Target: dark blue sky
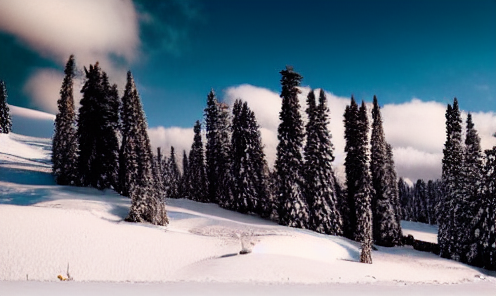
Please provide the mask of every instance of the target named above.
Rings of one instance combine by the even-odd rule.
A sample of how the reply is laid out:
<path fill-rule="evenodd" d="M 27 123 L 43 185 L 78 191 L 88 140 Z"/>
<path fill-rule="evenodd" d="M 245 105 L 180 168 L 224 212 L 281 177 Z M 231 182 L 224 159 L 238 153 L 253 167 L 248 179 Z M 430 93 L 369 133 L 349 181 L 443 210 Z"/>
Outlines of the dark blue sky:
<path fill-rule="evenodd" d="M 406 102 L 416 97 L 425 101 L 432 100 L 449 104 L 456 95 L 462 108 L 468 111 L 496 111 L 496 0 L 465 1 L 457 0 L 366 1 L 362 0 L 342 1 L 320 0 L 295 1 L 286 0 L 244 1 L 207 0 L 203 1 L 135 1 L 136 10 L 152 15 L 156 22 L 140 24 L 141 53 L 140 58 L 128 65 L 135 76 L 148 118 L 150 126 L 190 126 L 201 117 L 208 92 L 213 87 L 221 98 L 222 91 L 228 87 L 246 83 L 279 92 L 279 71 L 290 64 L 304 77 L 303 84 L 316 88 L 323 88 L 339 96 L 349 97 L 352 93 L 359 99 L 370 101 L 375 93 L 382 104 Z M 14 105 L 31 107 L 29 98 L 21 91 L 32 69 L 44 67 L 63 68 L 5 33 L 0 35 L 0 78 L 6 81 L 9 92 L 9 102 Z"/>

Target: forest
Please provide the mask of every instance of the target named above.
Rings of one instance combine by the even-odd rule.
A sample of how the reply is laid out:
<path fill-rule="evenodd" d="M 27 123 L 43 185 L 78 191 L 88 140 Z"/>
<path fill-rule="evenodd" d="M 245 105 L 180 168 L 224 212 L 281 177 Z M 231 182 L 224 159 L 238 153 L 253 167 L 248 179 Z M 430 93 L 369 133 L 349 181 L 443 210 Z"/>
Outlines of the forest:
<path fill-rule="evenodd" d="M 411 188 L 396 172 L 393 157 L 393 147 L 386 141 L 378 98 L 374 96 L 371 111 L 363 100 L 359 105 L 352 96 L 343 116 L 345 131 L 345 180 L 338 180 L 333 169 L 334 154 L 331 132 L 328 127 L 330 113 L 325 93 L 322 89 L 309 91 L 305 110 L 308 121 L 304 125 L 298 99 L 299 87 L 303 77 L 288 65 L 281 72 L 281 106 L 276 159 L 273 169 L 268 166 L 256 116 L 245 101 L 237 100 L 232 107 L 218 101 L 214 89 L 208 93 L 203 119 L 195 122 L 193 143 L 189 152 L 183 151 L 182 166 L 178 165 L 175 147 L 170 147 L 170 155 L 163 156 L 160 148 L 154 153 L 150 144 L 145 113 L 131 72 L 127 72 L 127 84 L 121 97 L 116 84 L 111 85 L 108 77 L 97 62 L 84 69 L 85 76 L 80 107 L 76 111 L 74 99 L 75 57 L 71 56 L 66 65 L 59 98 L 52 147 L 53 176 L 58 184 L 113 190 L 131 199 L 131 208 L 125 221 L 167 225 L 166 198 L 184 198 L 204 203 L 214 203 L 226 209 L 260 216 L 286 226 L 311 230 L 323 234 L 343 236 L 361 243 L 360 262 L 372 264 L 371 251 L 374 245 L 387 247 L 400 246 L 405 243 L 400 221 L 405 220 L 438 225 L 439 256 L 488 269 L 496 270 L 496 147 L 481 152 L 480 140 L 469 113 L 464 127 L 457 99 L 446 108 L 446 139 L 443 151 L 441 180 L 417 180 Z M 9 133 L 12 125 L 7 104 L 7 90 L 3 80 L 0 84 L 0 132 Z"/>

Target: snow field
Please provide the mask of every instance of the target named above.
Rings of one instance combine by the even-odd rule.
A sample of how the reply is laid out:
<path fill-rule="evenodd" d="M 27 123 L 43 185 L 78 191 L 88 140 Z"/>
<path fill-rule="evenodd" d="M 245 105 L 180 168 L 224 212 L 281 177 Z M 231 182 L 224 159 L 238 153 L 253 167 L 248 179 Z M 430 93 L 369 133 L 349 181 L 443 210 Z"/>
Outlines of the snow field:
<path fill-rule="evenodd" d="M 130 200 L 109 190 L 101 191 L 90 188 L 81 188 L 55 185 L 50 174 L 50 139 L 36 138 L 10 134 L 0 136 L 0 295 L 106 295 L 110 294 L 129 295 L 144 294 L 221 295 L 279 295 L 353 295 L 366 293 L 370 295 L 416 295 L 429 293 L 436 295 L 493 295 L 496 290 L 496 274 L 406 247 L 380 248 L 372 253 L 373 265 L 359 263 L 359 244 L 344 238 L 324 235 L 305 230 L 283 227 L 266 220 L 225 210 L 213 204 L 203 204 L 187 200 L 166 200 L 171 225 L 164 227 L 123 222 L 129 210 Z M 403 232 L 419 239 L 436 242 L 437 230 L 431 226 L 402 221 Z M 65 276 L 68 263 L 74 282 L 59 282 L 57 275 Z M 251 253 L 239 256 L 242 238 L 251 249 Z"/>

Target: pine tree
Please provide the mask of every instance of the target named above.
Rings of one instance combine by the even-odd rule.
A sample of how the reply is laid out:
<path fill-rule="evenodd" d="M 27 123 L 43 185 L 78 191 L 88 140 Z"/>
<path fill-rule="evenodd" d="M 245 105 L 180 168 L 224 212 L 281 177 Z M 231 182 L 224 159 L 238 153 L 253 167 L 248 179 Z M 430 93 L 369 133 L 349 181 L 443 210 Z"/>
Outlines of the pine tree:
<path fill-rule="evenodd" d="M 484 178 L 483 191 L 483 197 L 481 201 L 481 207 L 479 210 L 478 220 L 479 222 L 475 231 L 475 235 L 479 242 L 477 251 L 481 258 L 481 266 L 487 269 L 496 270 L 496 190 L 496 146 L 489 150 L 485 150 L 486 158 L 483 173 Z"/>
<path fill-rule="evenodd" d="M 0 80 L 0 133 L 2 133 L 7 134 L 11 132 L 12 123 L 11 119 L 9 105 L 8 107 L 7 102 L 8 96 L 6 86 L 4 81 Z"/>
<path fill-rule="evenodd" d="M 169 172 L 167 196 L 170 198 L 179 198 L 179 191 L 180 174 L 178 166 L 176 160 L 175 150 L 173 146 L 171 146 L 170 156 L 167 163 L 168 171 Z"/>
<path fill-rule="evenodd" d="M 388 151 L 388 145 L 386 141 L 384 131 L 382 125 L 382 119 L 378 102 L 377 97 L 374 95 L 373 102 L 372 119 L 373 117 L 371 141 L 371 159 L 370 166 L 374 193 L 372 197 L 373 227 L 373 237 L 376 244 L 389 247 L 400 244 L 398 236 L 400 225 L 398 225 L 395 215 L 395 208 L 393 201 L 395 198 L 392 186 L 396 185 L 396 181 L 391 182 L 392 177 L 390 176 L 395 170 L 390 168 L 392 151 Z"/>
<path fill-rule="evenodd" d="M 455 97 L 453 106 L 449 105 L 446 112 L 446 133 L 447 137 L 443 151 L 443 155 L 442 177 L 445 193 L 442 203 L 442 211 L 438 234 L 438 238 L 440 250 L 440 255 L 445 258 L 450 258 L 456 260 L 460 260 L 461 246 L 460 247 L 461 236 L 459 215 L 462 210 L 459 206 L 463 204 L 463 179 L 461 174 L 464 160 L 463 155 L 461 128 L 461 118 L 457 100 Z"/>
<path fill-rule="evenodd" d="M 344 115 L 345 135 L 346 144 L 345 149 L 346 155 L 345 159 L 346 187 L 346 198 L 344 201 L 345 206 L 341 207 L 346 211 L 342 211 L 344 236 L 350 239 L 354 239 L 357 225 L 357 221 L 355 203 L 355 195 L 357 191 L 357 183 L 360 176 L 359 171 L 358 164 L 357 164 L 360 151 L 358 150 L 359 138 L 358 123 L 359 119 L 358 114 L 358 106 L 353 96 L 352 95 L 350 105 L 346 106 Z"/>
<path fill-rule="evenodd" d="M 281 81 L 282 89 L 280 97 L 282 98 L 282 105 L 279 117 L 281 122 L 278 128 L 278 142 L 275 166 L 277 174 L 277 183 L 278 185 L 277 194 L 279 201 L 279 206 L 278 215 L 280 224 L 292 227 L 303 228 L 307 227 L 309 217 L 308 212 L 308 207 L 303 192 L 303 178 L 301 170 L 302 162 L 301 150 L 303 138 L 303 125 L 299 109 L 300 107 L 297 96 L 300 92 L 299 87 L 302 76 L 294 71 L 292 67 L 287 66 L 286 69 L 279 72 L 282 76 Z"/>
<path fill-rule="evenodd" d="M 76 114 L 74 105 L 73 84 L 76 68 L 74 56 L 71 55 L 67 63 L 64 71 L 65 75 L 60 92 L 60 97 L 58 101 L 58 113 L 55 119 L 55 129 L 52 144 L 52 162 L 53 164 L 52 171 L 58 185 L 74 185 L 77 181 L 77 148 L 76 123 Z"/>
<path fill-rule="evenodd" d="M 413 193 L 413 211 L 414 221 L 422 223 L 428 223 L 428 219 L 427 198 L 427 187 L 425 181 L 419 178 L 414 186 Z"/>
<path fill-rule="evenodd" d="M 189 170 L 189 163 L 187 154 L 185 150 L 183 150 L 182 169 L 183 167 L 182 175 L 180 179 L 179 186 L 179 194 L 178 198 L 180 198 L 191 199 L 190 195 L 190 191 Z"/>
<path fill-rule="evenodd" d="M 91 64 L 88 71 L 85 67 L 86 80 L 82 89 L 83 97 L 80 102 L 79 114 L 77 124 L 77 132 L 79 147 L 78 170 L 80 179 L 78 185 L 87 186 L 91 186 L 97 188 L 102 189 L 100 182 L 102 174 L 102 165 L 99 153 L 101 153 L 100 146 L 102 136 L 100 132 L 103 121 L 103 116 L 100 104 L 104 99 L 104 92 L 102 84 L 102 72 L 97 61 L 93 67 Z"/>
<path fill-rule="evenodd" d="M 355 240 L 361 242 L 361 249 L 360 262 L 371 264 L 372 260 L 371 254 L 373 237 L 372 228 L 372 221 L 371 198 L 374 193 L 371 177 L 369 173 L 368 156 L 368 120 L 365 102 L 363 101 L 358 113 L 358 124 L 357 128 L 358 132 L 358 146 L 356 147 L 359 152 L 358 154 L 357 165 L 358 171 L 357 190 L 354 197 L 357 223 L 357 228 L 355 234 Z"/>
<path fill-rule="evenodd" d="M 334 179 L 334 173 L 332 169 L 332 162 L 334 159 L 331 137 L 328 127 L 329 120 L 328 115 L 327 100 L 324 92 L 321 88 L 319 98 L 319 105 L 317 106 L 315 100 L 315 95 L 313 90 L 308 94 L 307 101 L 308 107 L 306 111 L 308 115 L 308 122 L 306 126 L 306 133 L 307 137 L 304 151 L 305 155 L 305 193 L 309 207 L 310 219 L 309 224 L 309 228 L 318 232 L 333 235 L 342 235 L 342 223 L 341 216 L 338 210 Z"/>
<path fill-rule="evenodd" d="M 102 72 L 103 100 L 99 104 L 102 113 L 101 138 L 98 140 L 101 142 L 100 149 L 100 158 L 102 170 L 102 179 L 98 182 L 100 183 L 99 188 L 112 188 L 118 190 L 119 184 L 118 178 L 119 170 L 119 148 L 120 126 L 119 110 L 120 108 L 120 101 L 116 84 L 110 85 L 107 74 Z"/>
<path fill-rule="evenodd" d="M 466 126 L 466 134 L 464 156 L 463 179 L 464 177 L 464 189 L 466 198 L 464 206 L 462 231 L 464 230 L 463 236 L 465 239 L 462 261 L 471 264 L 478 264 L 481 260 L 479 252 L 479 236 L 476 232 L 480 227 L 480 216 L 478 215 L 482 207 L 482 203 L 483 196 L 482 192 L 483 186 L 483 170 L 481 146 L 479 137 L 472 120 L 472 115 L 469 113 L 467 117 Z"/>
<path fill-rule="evenodd" d="M 265 172 L 266 165 L 265 156 L 262 147 L 260 131 L 253 112 L 249 108 L 247 102 L 243 103 L 237 99 L 233 107 L 233 118 L 232 127 L 231 148 L 233 188 L 232 209 L 244 213 L 255 213 L 265 217 L 269 216 L 268 210 L 269 206 L 267 183 Z"/>
<path fill-rule="evenodd" d="M 120 178 L 122 191 L 128 194 L 131 199 L 131 206 L 129 214 L 125 221 L 136 222 L 148 222 L 157 225 L 168 225 L 168 220 L 161 190 L 160 190 L 157 165 L 155 163 L 147 131 L 147 124 L 141 101 L 136 88 L 131 72 L 129 71 L 127 75 L 127 81 L 125 91 L 122 100 L 123 104 L 122 109 L 122 135 L 123 139 L 120 154 Z"/>
<path fill-rule="evenodd" d="M 99 189 L 112 188 L 118 188 L 118 152 L 119 148 L 118 135 L 119 132 L 118 127 L 119 122 L 118 107 L 119 103 L 116 85 L 110 86 L 106 73 L 101 71 L 98 62 L 94 66 L 90 65 L 89 72 L 85 67 L 86 77 L 86 81 L 81 91 L 83 95 L 79 112 L 77 133 L 79 146 L 78 168 L 80 180 L 79 184 L 83 186 L 91 186 Z"/>
<path fill-rule="evenodd" d="M 207 184 L 205 164 L 204 155 L 203 145 L 201 137 L 201 125 L 200 121 L 197 121 L 194 127 L 194 140 L 190 151 L 189 158 L 189 165 L 188 169 L 189 181 L 189 197 L 193 200 L 201 202 L 209 202 L 207 190 Z"/>
<path fill-rule="evenodd" d="M 387 193 L 391 198 L 391 203 L 393 207 L 394 214 L 396 226 L 393 230 L 393 236 L 395 239 L 395 245 L 401 245 L 403 236 L 402 232 L 401 223 L 402 212 L 400 199 L 397 178 L 393 156 L 393 150 L 391 144 L 386 144 L 387 152 L 387 169 L 389 172 L 387 175 L 388 192 Z"/>
<path fill-rule="evenodd" d="M 401 206 L 401 216 L 402 220 L 411 221 L 412 221 L 411 207 L 410 203 L 413 198 L 412 195 L 411 189 L 409 186 L 401 176 L 398 181 L 398 193 Z"/>
<path fill-rule="evenodd" d="M 225 201 L 230 199 L 231 194 L 229 189 L 231 188 L 230 181 L 230 142 L 229 133 L 228 110 L 227 105 L 218 102 L 212 89 L 207 97 L 207 106 L 204 111 L 206 126 L 206 139 L 207 139 L 205 152 L 206 156 L 206 164 L 208 191 L 208 201 L 218 203 L 224 207 L 228 207 Z"/>

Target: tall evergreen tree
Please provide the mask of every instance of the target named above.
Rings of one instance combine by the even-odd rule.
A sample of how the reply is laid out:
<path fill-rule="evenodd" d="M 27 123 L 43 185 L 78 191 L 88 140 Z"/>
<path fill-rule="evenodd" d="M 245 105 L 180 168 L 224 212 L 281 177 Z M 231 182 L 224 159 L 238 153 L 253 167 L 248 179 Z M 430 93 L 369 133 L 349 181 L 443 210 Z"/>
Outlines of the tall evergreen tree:
<path fill-rule="evenodd" d="M 208 201 L 218 203 L 223 206 L 227 206 L 226 200 L 230 199 L 231 194 L 229 189 L 231 188 L 230 181 L 230 148 L 229 127 L 227 105 L 219 103 L 216 98 L 214 91 L 212 89 L 207 97 L 207 106 L 204 111 L 206 126 L 206 139 L 207 139 L 205 152 L 206 156 L 206 164 L 208 191 Z"/>
<path fill-rule="evenodd" d="M 397 228 L 396 226 L 393 231 L 393 236 L 395 239 L 395 245 L 401 245 L 403 236 L 401 226 L 401 204 L 400 200 L 398 184 L 397 180 L 398 180 L 396 172 L 395 167 L 393 156 L 393 150 L 391 144 L 386 144 L 387 152 L 387 158 L 388 162 L 387 165 L 387 169 L 389 172 L 387 175 L 387 179 L 388 189 L 387 193 L 391 198 L 391 203 L 393 207 L 394 214 Z"/>
<path fill-rule="evenodd" d="M 371 141 L 371 159 L 370 166 L 374 193 L 372 197 L 373 229 L 373 237 L 376 244 L 390 247 L 400 243 L 398 235 L 400 226 L 397 222 L 395 215 L 395 207 L 392 201 L 395 199 L 393 189 L 391 186 L 395 186 L 396 181 L 391 182 L 392 177 L 389 175 L 395 170 L 390 168 L 391 161 L 390 159 L 392 152 L 388 152 L 388 148 L 382 124 L 382 119 L 377 97 L 374 95 L 373 102 L 372 119 L 373 117 Z"/>
<path fill-rule="evenodd" d="M 8 95 L 5 83 L 3 80 L 0 80 L 0 133 L 4 133 L 7 134 L 11 131 L 12 123 L 11 119 L 9 106 L 7 104 Z"/>
<path fill-rule="evenodd" d="M 455 97 L 453 106 L 449 105 L 446 112 L 446 133 L 447 137 L 443 151 L 443 155 L 442 177 L 445 193 L 442 203 L 442 211 L 438 234 L 438 239 L 440 250 L 440 255 L 445 258 L 460 260 L 461 247 L 460 245 L 462 238 L 460 237 L 461 233 L 459 227 L 461 221 L 459 219 L 462 210 L 460 206 L 463 202 L 463 179 L 461 174 L 463 166 L 463 152 L 461 126 L 461 117 L 457 99 Z"/>
<path fill-rule="evenodd" d="M 120 177 L 122 190 L 127 193 L 131 199 L 131 206 L 129 214 L 126 220 L 133 222 L 147 222 L 158 225 L 168 225 L 168 220 L 162 195 L 159 185 L 158 170 L 154 160 L 149 138 L 147 132 L 147 126 L 146 119 L 136 87 L 130 70 L 127 75 L 127 81 L 125 91 L 122 100 L 123 104 L 122 111 L 122 133 L 123 139 L 120 154 L 121 175 Z"/>
<path fill-rule="evenodd" d="M 360 152 L 357 148 L 359 144 L 359 136 L 358 123 L 359 119 L 358 110 L 358 106 L 353 96 L 352 95 L 350 105 L 346 106 L 344 115 L 345 137 L 346 142 L 345 147 L 346 156 L 345 158 L 346 188 L 346 201 L 345 199 L 342 213 L 344 225 L 343 223 L 344 236 L 350 239 L 354 239 L 357 225 L 357 221 L 355 203 L 355 195 L 357 191 L 357 182 L 360 177 L 358 163 L 359 154 Z"/>
<path fill-rule="evenodd" d="M 465 186 L 464 187 L 466 199 L 464 207 L 465 207 L 463 221 L 465 222 L 462 226 L 464 231 L 463 236 L 466 242 L 464 247 L 462 260 L 467 263 L 480 265 L 481 257 L 479 246 L 479 236 L 476 231 L 480 232 L 480 225 L 481 223 L 479 213 L 482 207 L 483 193 L 483 159 L 481 150 L 480 139 L 474 125 L 470 112 L 467 117 L 466 126 L 466 135 L 465 142 L 463 175 Z"/>
<path fill-rule="evenodd" d="M 100 153 L 102 152 L 100 148 L 102 136 L 101 132 L 101 128 L 103 124 L 103 115 L 100 103 L 104 100 L 104 91 L 102 83 L 102 72 L 98 62 L 93 66 L 91 64 L 88 71 L 85 67 L 86 80 L 82 89 L 83 97 L 80 102 L 77 133 L 79 146 L 78 170 L 80 179 L 79 184 L 83 186 L 90 186 L 101 189 L 105 188 L 101 183 L 103 175 L 102 161 Z"/>
<path fill-rule="evenodd" d="M 261 137 L 258 125 L 254 113 L 249 109 L 247 102 L 243 103 L 239 100 L 235 101 L 233 108 L 232 136 L 231 138 L 232 160 L 233 196 L 233 200 L 231 208 L 237 211 L 245 213 L 249 212 L 258 214 L 267 217 L 269 208 L 268 197 L 267 179 L 265 173 L 266 163 L 261 141 Z"/>
<path fill-rule="evenodd" d="M 328 127 L 329 120 L 328 117 L 329 110 L 327 106 L 327 99 L 323 90 L 321 88 L 319 96 L 319 105 L 316 106 L 314 90 L 310 91 L 307 98 L 307 106 L 308 122 L 306 126 L 306 133 L 307 137 L 304 151 L 305 155 L 305 193 L 309 207 L 310 219 L 309 224 L 309 228 L 318 232 L 333 235 L 342 235 L 342 222 L 340 212 L 338 211 L 336 191 L 334 181 L 334 173 L 332 167 L 332 162 L 334 159 L 331 137 Z"/>
<path fill-rule="evenodd" d="M 279 115 L 280 121 L 278 129 L 278 137 L 279 143 L 277 147 L 277 151 L 275 165 L 277 176 L 279 207 L 278 214 L 280 224 L 292 227 L 305 228 L 307 227 L 309 217 L 307 204 L 303 192 L 303 178 L 301 170 L 302 162 L 301 150 L 303 138 L 303 124 L 299 110 L 300 106 L 298 100 L 299 87 L 302 76 L 294 71 L 292 67 L 287 66 L 286 69 L 279 72 L 282 76 L 281 81 L 282 89 L 280 97 L 282 98 L 282 107 Z"/>
<path fill-rule="evenodd" d="M 201 135 L 201 125 L 200 121 L 197 121 L 194 127 L 194 138 L 192 146 L 190 151 L 189 158 L 189 165 L 188 169 L 189 181 L 189 197 L 193 200 L 201 202 L 209 202 L 207 190 L 207 183 L 206 174 L 203 145 Z"/>
<path fill-rule="evenodd" d="M 182 167 L 182 174 L 179 183 L 179 194 L 178 198 L 182 198 L 191 199 L 190 195 L 190 191 L 189 170 L 189 163 L 187 154 L 185 150 L 183 150 Z"/>
<path fill-rule="evenodd" d="M 57 184 L 64 185 L 74 185 L 77 181 L 77 154 L 78 144 L 76 133 L 76 114 L 74 105 L 73 82 L 75 75 L 76 68 L 74 56 L 72 54 L 67 63 L 64 71 L 65 75 L 60 92 L 60 97 L 58 101 L 58 113 L 55 119 L 55 129 L 52 141 L 52 161 L 53 165 L 52 170 L 56 180 Z"/>
<path fill-rule="evenodd" d="M 479 210 L 478 220 L 479 222 L 475 231 L 475 236 L 479 242 L 478 247 L 478 254 L 480 254 L 481 262 L 481 266 L 487 269 L 496 270 L 496 190 L 496 146 L 489 150 L 485 150 L 486 158 L 483 172 L 484 178 L 483 193 L 483 197 L 481 201 L 481 206 Z"/>
<path fill-rule="evenodd" d="M 118 176 L 119 172 L 119 148 L 120 126 L 119 110 L 120 108 L 120 101 L 116 84 L 110 85 L 107 74 L 103 71 L 102 75 L 103 99 L 99 104 L 102 117 L 102 125 L 100 126 L 101 134 L 99 149 L 101 163 L 102 171 L 102 179 L 99 186 L 102 188 L 112 188 L 118 190 L 119 186 Z"/>
<path fill-rule="evenodd" d="M 170 198 L 179 198 L 179 186 L 180 178 L 181 178 L 178 166 L 176 160 L 175 150 L 173 146 L 171 146 L 170 156 L 167 162 L 168 172 L 169 173 L 168 184 L 167 196 Z"/>
<path fill-rule="evenodd" d="M 372 258 L 371 254 L 373 238 L 372 221 L 371 198 L 374 193 L 369 169 L 368 144 L 368 131 L 369 129 L 367 111 L 365 103 L 363 101 L 358 113 L 358 146 L 356 147 L 359 152 L 357 162 L 358 174 L 359 178 L 357 180 L 357 190 L 354 197 L 357 223 L 357 228 L 355 234 L 355 240 L 361 242 L 361 249 L 360 262 L 371 264 L 372 262 Z"/>

